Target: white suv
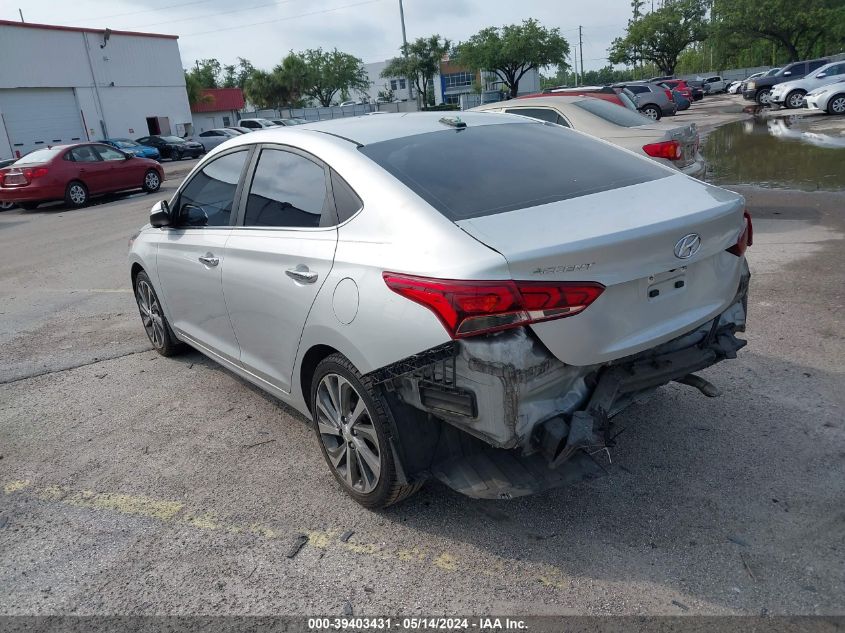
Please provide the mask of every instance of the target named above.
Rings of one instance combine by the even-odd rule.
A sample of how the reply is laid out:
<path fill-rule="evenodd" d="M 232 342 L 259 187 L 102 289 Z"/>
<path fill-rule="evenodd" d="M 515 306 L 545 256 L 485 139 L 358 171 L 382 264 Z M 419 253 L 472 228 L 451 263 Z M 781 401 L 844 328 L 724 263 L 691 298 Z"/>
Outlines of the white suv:
<path fill-rule="evenodd" d="M 770 98 L 771 103 L 785 106 L 792 109 L 804 107 L 804 98 L 807 93 L 822 86 L 833 83 L 845 78 L 845 60 L 828 64 L 802 78 L 778 84 L 773 87 Z"/>

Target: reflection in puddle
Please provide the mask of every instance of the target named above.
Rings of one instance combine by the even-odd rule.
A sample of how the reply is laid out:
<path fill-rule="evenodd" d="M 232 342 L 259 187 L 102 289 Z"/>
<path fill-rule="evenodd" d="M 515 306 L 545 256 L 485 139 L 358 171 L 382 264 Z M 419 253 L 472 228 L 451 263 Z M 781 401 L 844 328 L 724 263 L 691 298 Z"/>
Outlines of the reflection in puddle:
<path fill-rule="evenodd" d="M 765 120 L 755 118 L 726 125 L 716 129 L 707 137 L 703 151 L 708 163 L 708 181 L 718 184 L 754 184 L 778 188 L 797 188 L 807 190 L 845 190 L 845 136 L 806 131 L 794 124 L 792 119 L 781 118 Z"/>

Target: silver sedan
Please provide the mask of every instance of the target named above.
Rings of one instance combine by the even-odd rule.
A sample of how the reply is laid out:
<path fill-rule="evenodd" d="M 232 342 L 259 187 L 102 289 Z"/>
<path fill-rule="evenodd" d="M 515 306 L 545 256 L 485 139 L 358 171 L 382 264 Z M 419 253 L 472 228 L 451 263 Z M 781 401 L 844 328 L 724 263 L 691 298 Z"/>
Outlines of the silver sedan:
<path fill-rule="evenodd" d="M 717 388 L 693 373 L 734 355 L 746 343 L 734 335 L 744 330 L 748 271 L 744 254 L 753 239 L 742 197 L 575 131 L 517 116 L 482 113 L 420 113 L 351 118 L 261 131 L 228 140 L 201 161 L 169 201 L 160 201 L 130 245 L 129 266 L 142 323 L 155 349 L 167 357 L 189 345 L 308 416 L 329 469 L 344 490 L 365 507 L 383 507 L 409 496 L 431 476 L 472 497 L 507 498 L 567 484 L 601 473 L 594 456 L 611 446 L 620 410 L 673 379 L 715 396 Z M 684 202 L 654 205 L 654 199 Z"/>

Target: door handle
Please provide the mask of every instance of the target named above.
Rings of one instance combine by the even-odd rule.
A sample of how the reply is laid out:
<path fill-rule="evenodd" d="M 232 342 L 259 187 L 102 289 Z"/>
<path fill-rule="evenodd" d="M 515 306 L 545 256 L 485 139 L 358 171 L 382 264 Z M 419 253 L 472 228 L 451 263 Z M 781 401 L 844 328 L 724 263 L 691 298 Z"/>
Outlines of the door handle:
<path fill-rule="evenodd" d="M 205 256 L 200 256 L 197 260 L 204 265 L 210 267 L 216 267 L 219 263 L 219 258 L 215 257 L 212 253 L 208 252 Z"/>
<path fill-rule="evenodd" d="M 310 271 L 307 266 L 299 265 L 296 267 L 285 271 L 286 274 L 297 282 L 310 284 L 315 282 L 318 277 L 318 272 Z"/>

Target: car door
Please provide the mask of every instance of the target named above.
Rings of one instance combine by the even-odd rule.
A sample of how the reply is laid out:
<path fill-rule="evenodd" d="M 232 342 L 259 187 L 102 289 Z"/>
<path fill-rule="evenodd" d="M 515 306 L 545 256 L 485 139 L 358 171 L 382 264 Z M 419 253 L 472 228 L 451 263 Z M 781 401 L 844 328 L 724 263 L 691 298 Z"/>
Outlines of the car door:
<path fill-rule="evenodd" d="M 328 169 L 315 157 L 286 146 L 263 145 L 254 160 L 255 164 L 242 200 L 239 221 L 226 245 L 227 259 L 223 275 L 223 287 L 232 324 L 240 345 L 242 366 L 256 376 L 284 392 L 290 392 L 293 366 L 302 332 L 310 309 L 332 267 L 337 240 L 337 223 Z"/>
<path fill-rule="evenodd" d="M 110 182 L 111 166 L 102 160 L 93 145 L 81 145 L 71 149 L 70 156 L 76 167 L 77 176 L 86 186 L 91 194 L 101 193 L 109 190 Z"/>
<path fill-rule="evenodd" d="M 222 288 L 222 272 L 227 264 L 225 245 L 232 231 L 232 224 L 245 170 L 250 152 L 248 147 L 221 154 L 208 162 L 185 183 L 172 201 L 173 226 L 162 230 L 157 251 L 157 270 L 161 289 L 170 322 L 177 334 L 187 338 L 194 344 L 233 363 L 238 364 L 239 349 L 228 314 Z"/>
<path fill-rule="evenodd" d="M 103 191 L 117 191 L 129 188 L 136 188 L 141 186 L 143 177 L 138 161 L 128 160 L 126 154 L 104 144 L 93 146 L 108 169 L 107 176 Z"/>

